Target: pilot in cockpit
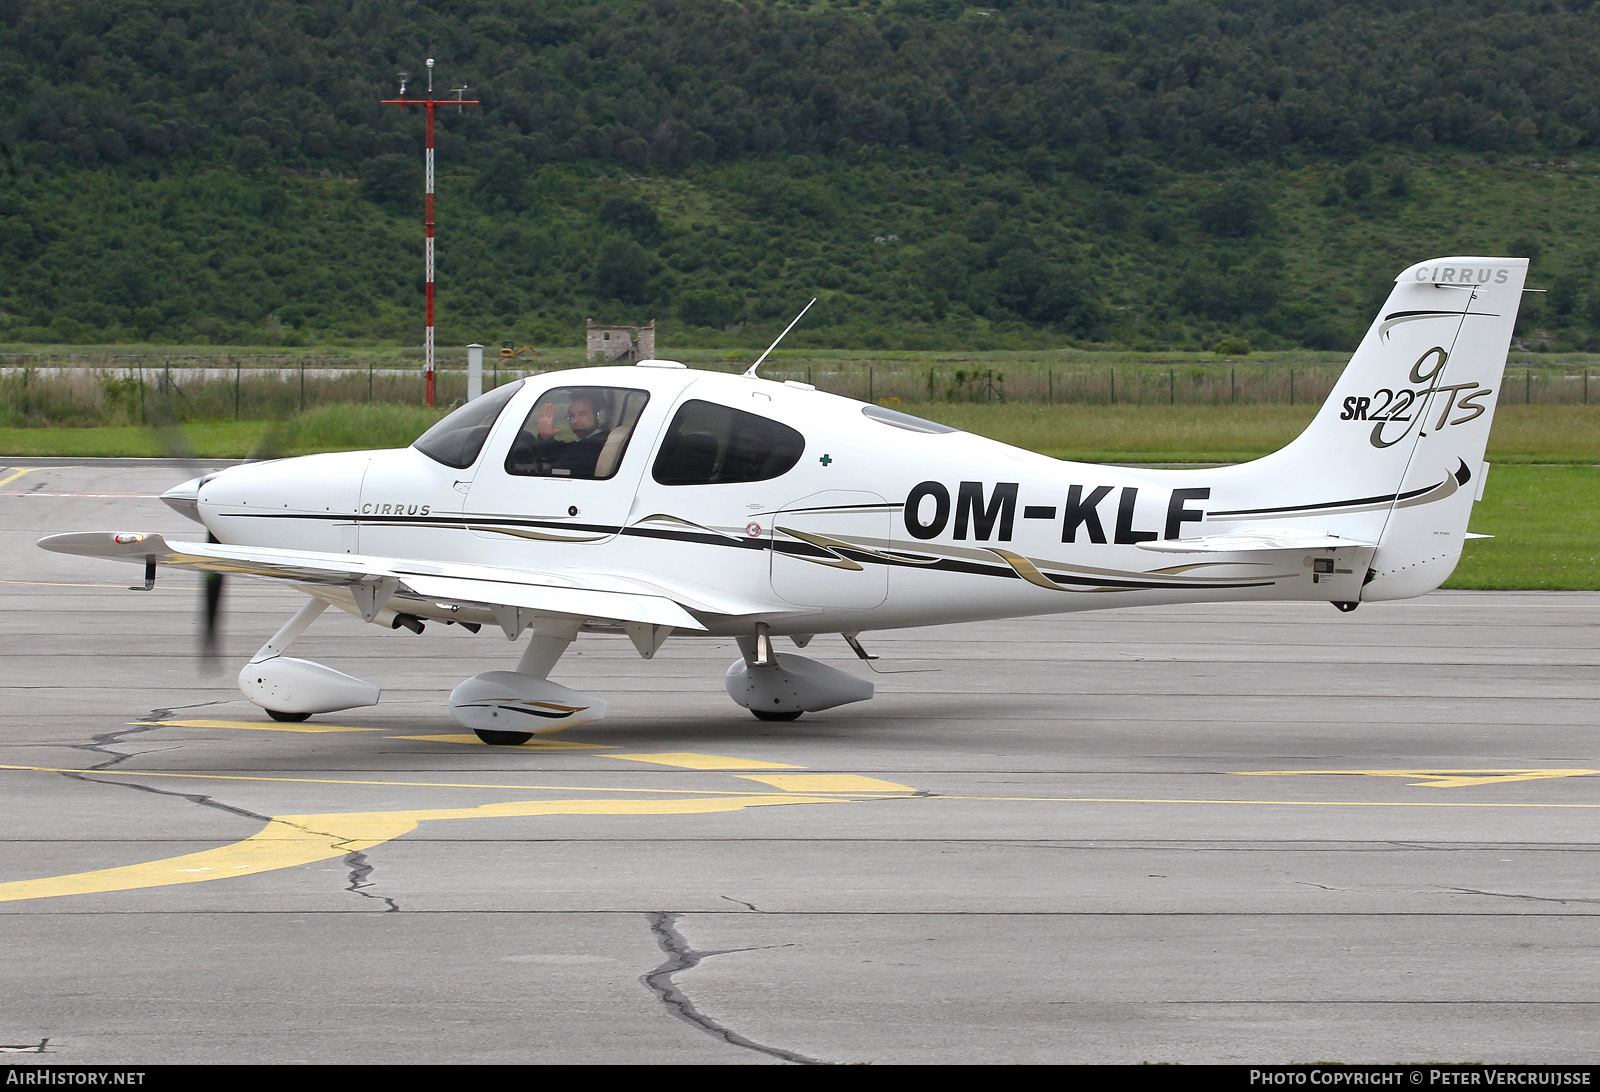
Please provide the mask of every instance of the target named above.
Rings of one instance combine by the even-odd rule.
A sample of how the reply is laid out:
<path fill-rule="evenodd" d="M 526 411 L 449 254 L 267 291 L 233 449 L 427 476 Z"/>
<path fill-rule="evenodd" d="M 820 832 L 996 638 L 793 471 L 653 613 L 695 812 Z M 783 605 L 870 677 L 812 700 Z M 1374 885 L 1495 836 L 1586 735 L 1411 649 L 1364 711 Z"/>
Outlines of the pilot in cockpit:
<path fill-rule="evenodd" d="M 600 427 L 596 395 L 586 392 L 575 392 L 569 400 L 566 422 L 576 439 L 567 443 L 556 439 L 555 403 L 546 403 L 539 408 L 536 419 L 537 439 L 532 446 L 532 454 L 551 468 L 548 472 L 558 476 L 586 478 L 593 477 L 598 459 L 608 436 L 607 430 Z"/>

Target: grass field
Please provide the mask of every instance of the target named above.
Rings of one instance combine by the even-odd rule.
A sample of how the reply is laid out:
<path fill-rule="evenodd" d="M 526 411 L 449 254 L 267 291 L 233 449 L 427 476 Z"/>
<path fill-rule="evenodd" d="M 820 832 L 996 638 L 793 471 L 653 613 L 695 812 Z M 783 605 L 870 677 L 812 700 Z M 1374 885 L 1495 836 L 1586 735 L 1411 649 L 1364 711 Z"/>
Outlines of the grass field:
<path fill-rule="evenodd" d="M 907 402 L 896 408 L 1054 457 L 1091 462 L 1231 462 L 1255 458 L 1284 446 L 1304 428 L 1316 411 L 1316 406 L 1274 404 L 1215 406 L 952 403 L 922 404 Z M 443 410 L 391 405 L 340 404 L 315 407 L 285 423 L 258 421 L 191 422 L 182 429 L 196 453 L 206 457 L 239 458 L 262 453 L 264 440 L 274 454 L 405 446 L 437 419 Z M 1491 463 L 1600 464 L 1600 405 L 1534 405 L 1504 405 L 1497 409 L 1488 455 Z M 0 428 L 0 455 L 49 457 L 159 456 L 171 452 L 156 430 L 137 426 L 88 428 Z"/>
<path fill-rule="evenodd" d="M 1263 456 L 1287 444 L 1310 422 L 1318 407 L 1313 405 L 1141 406 L 962 404 L 907 404 L 897 408 L 1057 458 L 1096 462 L 1235 462 Z M 1503 405 L 1496 410 L 1488 455 L 1490 462 L 1600 464 L 1600 405 L 1534 405 Z"/>
<path fill-rule="evenodd" d="M 1445 587 L 1479 589 L 1600 590 L 1600 466 L 1492 466 L 1483 498 L 1474 508 L 1470 531 L 1495 536 L 1489 540 L 1468 540 L 1457 570 Z"/>
<path fill-rule="evenodd" d="M 174 437 L 199 457 L 228 459 L 274 457 L 332 451 L 406 446 L 442 416 L 442 411 L 387 405 L 344 405 L 316 407 L 285 422 L 259 421 L 208 421 L 186 423 L 174 433 L 136 425 L 86 428 L 0 428 L 0 457 L 161 457 L 175 455 Z"/>

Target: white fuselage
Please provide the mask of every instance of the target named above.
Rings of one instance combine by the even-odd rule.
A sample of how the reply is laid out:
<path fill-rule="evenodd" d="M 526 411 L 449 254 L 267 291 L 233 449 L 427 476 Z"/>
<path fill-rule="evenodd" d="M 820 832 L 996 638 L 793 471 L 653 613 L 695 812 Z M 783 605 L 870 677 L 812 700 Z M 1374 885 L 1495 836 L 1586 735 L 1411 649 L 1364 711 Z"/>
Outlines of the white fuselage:
<path fill-rule="evenodd" d="M 453 468 L 414 448 L 329 454 L 238 467 L 200 487 L 198 514 L 218 541 L 282 549 L 651 579 L 670 574 L 675 585 L 703 597 L 712 633 L 749 633 L 752 621 L 766 620 L 772 633 L 848 632 L 1074 610 L 1225 599 L 1357 600 L 1370 552 L 1340 550 L 1334 572 L 1313 572 L 1313 558 L 1335 558 L 1335 551 L 1202 557 L 1153 552 L 1142 544 L 1191 538 L 1239 527 L 1238 509 L 1263 507 L 1259 480 L 1234 469 L 1150 470 L 1064 462 L 965 433 L 935 430 L 874 407 L 793 384 L 665 367 L 612 367 L 528 377 L 492 424 L 472 464 Z M 520 476 L 507 471 L 546 392 L 577 383 L 649 395 L 610 477 Z M 803 437 L 803 448 L 791 468 L 761 480 L 662 482 L 662 441 L 679 410 L 690 402 L 726 407 L 779 423 Z M 420 616 L 487 621 L 414 600 L 405 609 Z"/>

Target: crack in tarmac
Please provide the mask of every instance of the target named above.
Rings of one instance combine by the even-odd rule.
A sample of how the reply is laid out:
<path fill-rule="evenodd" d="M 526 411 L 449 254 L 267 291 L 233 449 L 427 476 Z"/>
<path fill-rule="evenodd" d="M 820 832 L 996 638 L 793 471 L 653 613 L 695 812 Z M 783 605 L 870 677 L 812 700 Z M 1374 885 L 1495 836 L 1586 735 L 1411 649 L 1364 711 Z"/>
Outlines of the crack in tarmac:
<path fill-rule="evenodd" d="M 692 969 L 707 957 L 790 945 L 777 945 L 699 952 L 692 949 L 675 927 L 679 914 L 667 912 L 653 912 L 646 915 L 653 935 L 668 959 L 640 980 L 675 1016 L 725 1042 L 797 1064 L 829 1064 L 798 1053 L 757 1043 L 719 1024 L 701 1012 L 673 978 L 674 974 Z"/>
<path fill-rule="evenodd" d="M 122 743 L 124 737 L 130 737 L 164 727 L 158 723 L 141 723 L 123 727 L 114 731 L 91 737 L 90 744 L 72 745 L 72 749 L 78 749 L 105 754 L 112 757 L 90 768 L 96 770 L 108 769 L 138 755 L 135 753 L 124 753 L 111 750 L 111 745 Z M 180 710 L 201 708 L 225 703 L 218 701 L 176 707 L 155 709 L 141 719 L 147 722 L 164 721 Z"/>
<path fill-rule="evenodd" d="M 349 868 L 347 890 L 364 898 L 382 901 L 387 905 L 386 913 L 399 912 L 401 907 L 391 898 L 368 892 L 364 889 L 372 885 L 368 880 L 374 869 L 365 852 L 355 851 L 345 857 L 344 862 Z"/>
<path fill-rule="evenodd" d="M 1600 899 L 1588 898 L 1565 898 L 1549 897 L 1518 893 L 1497 892 L 1484 890 L 1455 887 L 1444 889 L 1450 893 L 1456 893 L 1554 903 L 1564 905 L 1569 903 L 1588 904 L 1600 904 Z"/>
<path fill-rule="evenodd" d="M 335 848 L 351 840 L 329 831 L 321 831 L 222 802 L 208 795 L 163 789 L 129 780 L 108 782 L 88 775 L 114 766 L 143 752 L 127 754 L 110 750 L 109 745 L 122 742 L 119 737 L 129 736 L 163 727 L 161 723 L 149 723 L 130 726 L 90 738 L 92 743 L 73 748 L 109 754 L 111 758 L 82 772 L 63 772 L 61 776 L 87 783 L 127 788 L 156 795 L 182 799 L 196 805 L 268 824 L 277 823 L 316 837 L 326 837 Z M 388 908 L 383 913 L 399 912 L 400 908 L 394 899 L 366 891 L 373 868 L 364 851 L 352 851 L 343 858 L 348 869 L 346 890 L 365 898 L 384 902 Z M 187 706 L 154 709 L 142 719 L 152 722 L 160 722 L 182 709 L 192 709 L 225 703 L 205 702 Z"/>

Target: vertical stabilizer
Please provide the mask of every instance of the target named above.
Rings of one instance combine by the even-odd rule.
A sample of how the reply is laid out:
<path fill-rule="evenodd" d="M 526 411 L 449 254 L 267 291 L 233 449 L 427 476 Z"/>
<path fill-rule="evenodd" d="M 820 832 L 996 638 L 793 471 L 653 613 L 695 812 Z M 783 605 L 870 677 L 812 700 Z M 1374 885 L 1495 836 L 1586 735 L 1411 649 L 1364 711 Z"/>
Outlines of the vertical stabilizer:
<path fill-rule="evenodd" d="M 1449 257 L 1423 262 L 1404 271 L 1325 404 L 1303 434 L 1280 452 L 1241 467 L 1237 512 L 1217 514 L 1234 521 L 1286 521 L 1377 546 L 1362 600 L 1398 599 L 1422 594 L 1442 584 L 1454 568 L 1464 542 L 1470 512 L 1484 472 L 1483 460 L 1527 269 L 1526 258 Z"/>
<path fill-rule="evenodd" d="M 1460 557 L 1472 508 L 1486 470 L 1484 457 L 1526 274 L 1527 259 L 1452 258 L 1417 265 L 1401 275 L 1390 301 L 1423 299 L 1421 308 L 1387 308 L 1377 327 L 1393 338 L 1401 325 L 1414 327 L 1417 337 L 1407 339 L 1416 356 L 1403 377 L 1395 377 L 1395 403 L 1408 400 L 1411 406 L 1393 409 L 1366 434 L 1367 445 L 1379 451 L 1395 448 L 1407 451 L 1407 464 L 1372 563 L 1373 576 L 1363 590 L 1362 600 L 1404 599 L 1436 588 L 1448 578 Z"/>

